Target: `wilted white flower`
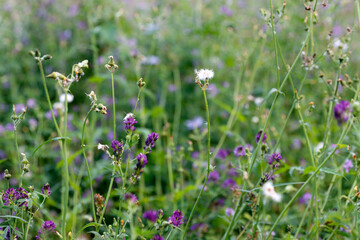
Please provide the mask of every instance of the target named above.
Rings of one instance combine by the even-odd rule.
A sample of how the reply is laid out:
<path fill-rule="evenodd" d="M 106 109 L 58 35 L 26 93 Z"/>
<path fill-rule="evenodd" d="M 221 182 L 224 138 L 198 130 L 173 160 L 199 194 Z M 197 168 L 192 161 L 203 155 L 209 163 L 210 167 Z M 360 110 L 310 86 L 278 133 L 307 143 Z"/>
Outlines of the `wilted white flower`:
<path fill-rule="evenodd" d="M 69 103 L 73 101 L 74 97 L 72 94 L 68 93 L 67 96 L 67 100 Z M 61 103 L 64 103 L 65 101 L 65 94 L 61 94 L 60 98 L 59 99 Z"/>
<path fill-rule="evenodd" d="M 336 49 L 341 49 L 345 52 L 346 52 L 348 48 L 348 44 L 342 42 L 340 39 L 336 38 L 335 40 L 334 38 L 333 47 Z"/>
<path fill-rule="evenodd" d="M 214 77 L 214 73 L 213 70 L 206 69 L 202 69 L 198 70 L 195 69 L 195 73 L 198 79 L 203 81 L 208 80 Z"/>
<path fill-rule="evenodd" d="M 97 145 L 98 150 L 107 151 L 109 148 L 109 146 L 101 144 L 102 143 L 98 143 L 98 147 Z"/>
<path fill-rule="evenodd" d="M 129 119 L 127 118 L 133 117 L 134 119 L 134 114 L 130 113 L 126 114 L 126 116 L 124 118 L 124 120 Z"/>
<path fill-rule="evenodd" d="M 262 189 L 265 196 L 266 197 L 270 198 L 274 201 L 276 202 L 280 202 L 282 198 L 281 194 L 277 193 L 274 188 L 273 183 L 270 181 L 269 181 L 264 184 Z"/>
<path fill-rule="evenodd" d="M 314 151 L 315 149 L 315 153 L 319 153 L 322 149 L 324 147 L 324 143 L 322 142 L 320 142 L 315 146 Z"/>
<path fill-rule="evenodd" d="M 53 104 L 53 108 L 59 112 L 64 112 L 64 104 L 60 102 L 57 102 Z"/>
<path fill-rule="evenodd" d="M 77 64 L 80 68 L 86 67 L 87 69 L 88 67 L 88 60 L 83 60 L 83 61 Z"/>

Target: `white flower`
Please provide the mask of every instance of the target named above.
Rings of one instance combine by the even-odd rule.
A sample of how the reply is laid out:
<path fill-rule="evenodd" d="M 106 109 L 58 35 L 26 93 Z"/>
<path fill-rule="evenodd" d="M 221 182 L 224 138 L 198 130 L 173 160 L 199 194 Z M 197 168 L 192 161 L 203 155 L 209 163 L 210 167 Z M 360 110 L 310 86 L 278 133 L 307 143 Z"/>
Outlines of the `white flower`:
<path fill-rule="evenodd" d="M 74 98 L 74 96 L 72 94 L 68 93 L 67 95 L 67 99 L 68 103 L 72 102 Z M 65 94 L 62 94 L 59 99 L 61 103 L 64 103 L 65 101 Z"/>
<path fill-rule="evenodd" d="M 97 145 L 98 150 L 107 151 L 109 148 L 109 146 L 101 144 L 102 143 L 98 143 L 98 147 Z"/>
<path fill-rule="evenodd" d="M 348 49 L 348 44 L 342 42 L 340 39 L 336 38 L 335 40 L 334 38 L 333 47 L 336 49 L 342 49 L 345 53 Z"/>
<path fill-rule="evenodd" d="M 59 102 L 57 102 L 53 104 L 53 108 L 59 112 L 64 112 L 64 104 Z"/>
<path fill-rule="evenodd" d="M 281 194 L 277 193 L 274 188 L 273 183 L 270 181 L 269 181 L 264 184 L 262 189 L 265 196 L 265 197 L 270 198 L 274 201 L 276 202 L 280 202 L 282 198 Z"/>
<path fill-rule="evenodd" d="M 200 69 L 199 71 L 195 69 L 195 73 L 198 79 L 203 81 L 208 80 L 214 77 L 214 73 L 213 70 L 205 69 Z"/>
<path fill-rule="evenodd" d="M 314 149 L 315 153 L 319 153 L 323 148 L 324 147 L 324 143 L 323 142 L 319 142 L 315 147 Z"/>
<path fill-rule="evenodd" d="M 131 117 L 135 118 L 134 117 L 134 114 L 130 113 L 126 114 L 126 115 L 123 120 L 125 120 Z"/>
<path fill-rule="evenodd" d="M 88 60 L 83 60 L 83 61 L 77 64 L 80 68 L 86 67 L 87 69 L 88 67 Z"/>

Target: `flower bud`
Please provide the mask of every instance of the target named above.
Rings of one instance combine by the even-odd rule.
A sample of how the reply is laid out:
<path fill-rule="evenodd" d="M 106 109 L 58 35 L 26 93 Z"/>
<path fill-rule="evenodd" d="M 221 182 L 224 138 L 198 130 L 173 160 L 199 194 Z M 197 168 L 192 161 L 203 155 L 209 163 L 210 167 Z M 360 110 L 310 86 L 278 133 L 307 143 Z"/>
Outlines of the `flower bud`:
<path fill-rule="evenodd" d="M 5 171 L 4 177 L 6 177 L 4 178 L 8 180 L 11 179 L 12 176 L 9 172 L 7 168 Z"/>

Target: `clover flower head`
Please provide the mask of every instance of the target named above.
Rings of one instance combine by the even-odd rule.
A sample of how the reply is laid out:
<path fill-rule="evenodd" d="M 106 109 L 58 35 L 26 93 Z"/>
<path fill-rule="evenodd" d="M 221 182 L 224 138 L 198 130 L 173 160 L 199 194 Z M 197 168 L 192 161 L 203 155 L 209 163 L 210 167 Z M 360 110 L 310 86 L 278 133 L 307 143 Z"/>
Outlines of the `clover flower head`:
<path fill-rule="evenodd" d="M 50 197 L 51 191 L 49 183 L 46 183 L 42 188 L 41 193 L 46 196 L 48 197 L 49 195 Z"/>
<path fill-rule="evenodd" d="M 171 224 L 177 227 L 178 227 L 182 224 L 183 224 L 182 218 L 183 220 L 183 213 L 179 210 L 177 210 L 173 212 L 172 216 L 170 216 L 168 220 L 170 223 Z"/>

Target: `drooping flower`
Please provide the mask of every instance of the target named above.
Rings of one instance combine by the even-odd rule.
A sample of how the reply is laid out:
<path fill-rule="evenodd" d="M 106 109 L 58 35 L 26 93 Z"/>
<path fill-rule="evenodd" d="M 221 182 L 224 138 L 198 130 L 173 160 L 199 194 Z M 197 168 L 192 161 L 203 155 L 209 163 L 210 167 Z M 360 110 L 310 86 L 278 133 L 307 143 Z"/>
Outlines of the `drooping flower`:
<path fill-rule="evenodd" d="M 144 218 L 149 220 L 153 222 L 156 222 L 157 218 L 157 211 L 155 210 L 147 210 L 149 211 L 145 211 L 143 215 Z"/>
<path fill-rule="evenodd" d="M 135 126 L 136 123 L 138 123 L 135 119 L 133 114 L 132 113 L 128 113 L 125 117 L 123 121 L 125 130 L 126 130 L 128 131 L 126 132 L 135 131 L 136 127 Z"/>
<path fill-rule="evenodd" d="M 277 193 L 274 188 L 273 184 L 270 180 L 263 185 L 262 189 L 265 197 L 270 198 L 274 201 L 276 202 L 280 202 L 282 198 L 281 194 Z"/>
<path fill-rule="evenodd" d="M 346 159 L 346 160 L 343 166 L 344 168 L 346 173 L 349 173 L 350 170 L 353 166 L 353 164 L 351 160 L 350 159 Z"/>
<path fill-rule="evenodd" d="M 202 69 L 198 70 L 195 69 L 195 73 L 197 78 L 201 81 L 209 80 L 214 77 L 214 73 L 213 70 L 206 69 Z"/>
<path fill-rule="evenodd" d="M 145 145 L 144 150 L 151 152 L 151 151 L 155 146 L 156 141 L 158 140 L 159 136 L 157 133 L 153 132 L 154 133 L 149 134 L 145 142 Z"/>
<path fill-rule="evenodd" d="M 50 196 L 51 192 L 51 191 L 49 183 L 46 183 L 42 188 L 41 193 L 47 196 L 48 198 Z"/>
<path fill-rule="evenodd" d="M 261 135 L 263 131 L 261 130 L 257 133 L 256 138 L 256 142 L 257 144 L 260 140 Z M 262 141 L 264 144 L 266 141 L 267 137 L 266 133 L 264 133 Z"/>
<path fill-rule="evenodd" d="M 235 153 L 233 154 L 237 157 L 244 156 L 246 155 L 245 148 L 242 146 L 240 145 L 236 147 L 233 152 Z"/>
<path fill-rule="evenodd" d="M 347 121 L 349 118 L 349 112 L 351 111 L 350 107 L 350 103 L 348 101 L 342 100 L 341 99 L 340 103 L 336 104 L 334 108 L 334 116 L 340 126 L 343 123 L 347 122 Z"/>
<path fill-rule="evenodd" d="M 171 224 L 177 227 L 178 227 L 183 223 L 182 218 L 183 220 L 183 213 L 179 210 L 177 210 L 173 212 L 172 216 L 170 216 L 168 220 L 170 223 Z"/>

